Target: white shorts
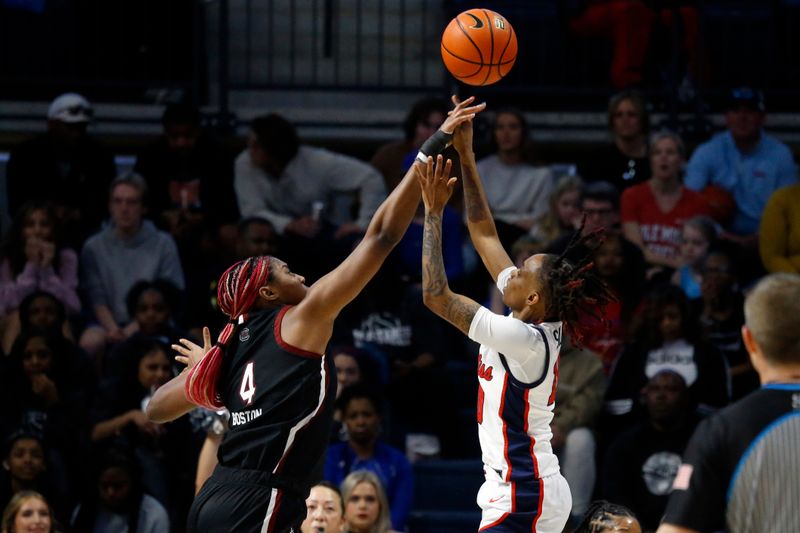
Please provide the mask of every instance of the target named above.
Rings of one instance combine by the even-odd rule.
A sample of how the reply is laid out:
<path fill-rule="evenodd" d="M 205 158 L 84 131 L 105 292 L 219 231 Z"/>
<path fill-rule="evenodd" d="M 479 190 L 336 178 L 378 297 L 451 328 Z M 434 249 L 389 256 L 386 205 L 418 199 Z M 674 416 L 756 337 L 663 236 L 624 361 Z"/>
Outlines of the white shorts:
<path fill-rule="evenodd" d="M 477 503 L 483 511 L 479 531 L 497 533 L 533 532 L 540 533 L 561 533 L 568 519 L 572 505 L 572 499 L 568 483 L 560 473 L 552 475 L 524 485 L 518 482 L 504 482 L 498 473 L 486 466 L 486 480 L 478 492 Z"/>

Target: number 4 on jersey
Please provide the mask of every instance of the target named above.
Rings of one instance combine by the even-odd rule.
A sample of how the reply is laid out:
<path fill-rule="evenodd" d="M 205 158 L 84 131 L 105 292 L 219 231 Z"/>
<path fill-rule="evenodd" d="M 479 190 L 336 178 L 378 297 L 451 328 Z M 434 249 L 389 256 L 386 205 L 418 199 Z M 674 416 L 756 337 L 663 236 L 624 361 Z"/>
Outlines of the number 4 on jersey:
<path fill-rule="evenodd" d="M 254 364 L 251 360 L 246 366 L 240 387 L 240 396 L 247 405 L 251 404 L 256 391 L 254 383 Z"/>

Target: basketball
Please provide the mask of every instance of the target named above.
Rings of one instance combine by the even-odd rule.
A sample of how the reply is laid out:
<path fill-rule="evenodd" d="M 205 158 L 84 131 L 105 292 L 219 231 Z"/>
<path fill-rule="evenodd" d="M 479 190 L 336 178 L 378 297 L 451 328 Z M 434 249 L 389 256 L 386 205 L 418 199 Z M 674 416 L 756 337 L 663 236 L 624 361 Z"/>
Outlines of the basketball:
<path fill-rule="evenodd" d="M 450 21 L 443 34 L 441 41 L 441 52 L 444 64 L 450 73 L 461 82 L 476 86 L 483 86 L 495 83 L 507 75 L 514 63 L 517 55 L 517 40 L 513 28 L 502 15 L 487 9 L 472 9 L 462 12 Z"/>
<path fill-rule="evenodd" d="M 732 194 L 720 187 L 715 185 L 709 185 L 700 192 L 709 206 L 709 213 L 712 218 L 720 224 L 725 225 L 732 219 L 736 209 L 736 204 Z"/>

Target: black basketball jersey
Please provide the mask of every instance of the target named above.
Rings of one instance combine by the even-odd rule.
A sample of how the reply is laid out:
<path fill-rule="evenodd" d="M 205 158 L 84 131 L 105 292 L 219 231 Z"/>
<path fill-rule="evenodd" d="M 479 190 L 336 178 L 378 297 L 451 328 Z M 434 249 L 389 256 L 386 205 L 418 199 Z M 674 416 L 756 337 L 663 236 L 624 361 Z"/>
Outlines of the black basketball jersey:
<path fill-rule="evenodd" d="M 700 531 L 717 531 L 725 528 L 725 512 L 728 499 L 741 464 L 754 442 L 759 440 L 774 422 L 788 414 L 800 412 L 800 384 L 768 384 L 701 422 L 689 443 L 683 457 L 683 463 L 676 476 L 663 521 Z M 799 443 L 787 443 L 786 454 L 797 453 Z"/>
<path fill-rule="evenodd" d="M 221 466 L 261 471 L 289 481 L 297 488 L 309 487 L 321 480 L 323 460 L 332 425 L 336 385 L 335 371 L 330 357 L 305 351 L 287 344 L 280 336 L 281 321 L 289 307 L 258 311 L 251 314 L 246 322 L 235 330 L 221 369 L 220 390 L 225 405 L 230 412 L 229 430 L 221 443 L 218 455 Z"/>

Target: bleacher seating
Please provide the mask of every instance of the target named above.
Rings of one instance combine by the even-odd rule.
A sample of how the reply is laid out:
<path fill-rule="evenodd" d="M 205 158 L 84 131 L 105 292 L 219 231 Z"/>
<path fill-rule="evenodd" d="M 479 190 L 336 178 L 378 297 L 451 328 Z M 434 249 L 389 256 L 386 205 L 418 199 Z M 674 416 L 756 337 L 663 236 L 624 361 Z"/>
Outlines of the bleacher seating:
<path fill-rule="evenodd" d="M 409 519 L 409 533 L 458 533 L 477 530 L 480 519 L 480 510 L 476 503 L 476 495 L 483 481 L 483 468 L 480 460 L 432 460 L 414 463 L 415 490 L 413 510 Z"/>

